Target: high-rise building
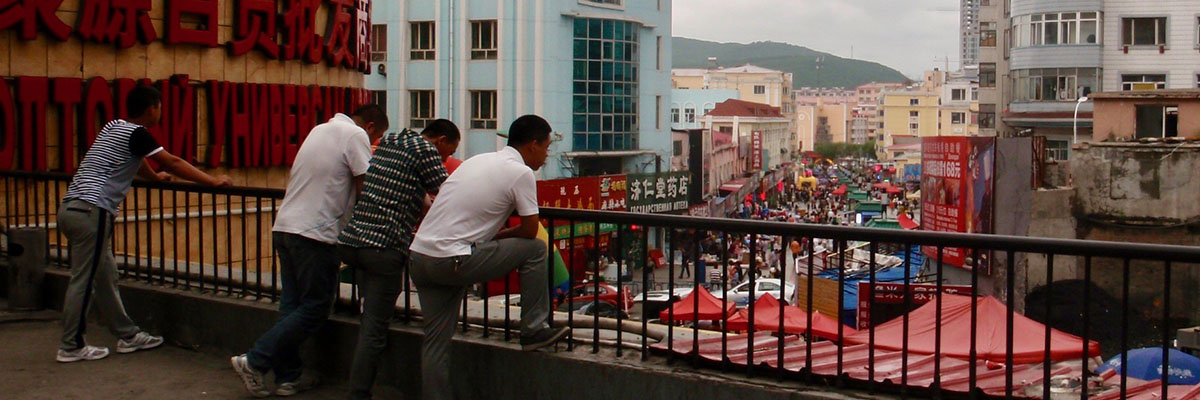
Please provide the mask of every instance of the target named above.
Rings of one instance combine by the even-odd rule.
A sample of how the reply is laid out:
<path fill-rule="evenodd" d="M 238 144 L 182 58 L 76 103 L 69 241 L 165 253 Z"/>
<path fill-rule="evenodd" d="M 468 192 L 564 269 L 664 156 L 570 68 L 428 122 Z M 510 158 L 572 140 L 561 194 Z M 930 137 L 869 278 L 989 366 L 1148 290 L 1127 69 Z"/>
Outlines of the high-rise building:
<path fill-rule="evenodd" d="M 398 1 L 377 3 L 373 11 L 377 48 L 367 86 L 375 91 L 377 101 L 386 103 L 393 127 L 420 129 L 433 119 L 445 118 L 455 122 L 465 134 L 458 153 L 464 158 L 503 147 L 502 134 L 516 117 L 534 113 L 547 119 L 555 130 L 549 159 L 540 174 L 544 178 L 652 171 L 656 164 L 665 170 L 672 153 L 669 118 L 671 54 L 671 1 L 581 0 L 566 2 L 544 1 Z"/>
<path fill-rule="evenodd" d="M 1001 0 L 960 0 L 960 61 L 962 66 L 979 64 L 979 52 L 981 44 L 981 31 L 980 12 L 982 3 L 999 3 Z"/>

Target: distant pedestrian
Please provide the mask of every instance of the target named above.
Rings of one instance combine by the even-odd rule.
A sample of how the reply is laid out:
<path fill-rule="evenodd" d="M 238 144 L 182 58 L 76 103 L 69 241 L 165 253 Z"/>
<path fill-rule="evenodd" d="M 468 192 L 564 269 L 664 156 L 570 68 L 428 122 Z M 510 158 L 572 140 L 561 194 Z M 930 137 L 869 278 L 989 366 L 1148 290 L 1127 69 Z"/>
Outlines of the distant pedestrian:
<path fill-rule="evenodd" d="M 190 181 L 215 186 L 229 186 L 232 182 L 228 176 L 211 176 L 164 150 L 146 128 L 158 125 L 161 118 L 161 94 L 153 87 L 139 86 L 132 89 L 127 96 L 125 105 L 129 118 L 113 120 L 104 126 L 84 156 L 67 190 L 57 214 L 58 227 L 68 240 L 71 277 L 66 290 L 62 312 L 63 334 L 56 357 L 58 363 L 100 359 L 109 356 L 108 348 L 87 345 L 85 339 L 87 313 L 94 300 L 109 323 L 109 329 L 118 339 L 116 352 L 126 353 L 158 347 L 163 343 L 163 338 L 143 332 L 126 313 L 117 285 L 118 274 L 112 248 L 112 237 L 114 220 L 135 176 L 150 180 L 165 180 L 174 175 Z M 165 172 L 155 172 L 145 158 L 153 159 Z"/>
<path fill-rule="evenodd" d="M 436 199 L 421 225 L 411 247 L 411 276 L 418 289 L 425 324 L 421 358 L 422 372 L 422 398 L 428 400 L 453 399 L 450 377 L 450 346 L 461 302 L 469 285 L 503 277 L 516 268 L 520 273 L 521 299 L 520 343 L 523 351 L 534 350 L 554 343 L 566 335 L 568 328 L 551 329 L 547 323 L 550 312 L 547 265 L 548 244 L 536 239 L 540 226 L 534 170 L 544 165 L 551 142 L 549 124 L 539 116 L 527 115 L 515 120 L 510 126 L 507 146 L 500 151 L 478 155 L 466 160 L 442 186 Z M 514 211 L 521 221 L 518 226 L 500 229 Z"/>
<path fill-rule="evenodd" d="M 429 124 L 420 134 L 407 130 L 382 136 L 364 180 L 362 194 L 354 209 L 352 219 L 339 237 L 339 253 L 344 262 L 354 268 L 363 303 L 360 330 L 350 374 L 350 399 L 370 399 L 382 354 L 387 345 L 388 330 L 404 280 L 403 270 L 408 263 L 409 251 L 416 225 L 427 209 L 426 194 L 435 194 L 448 175 L 442 163 L 457 149 L 461 136 L 459 130 L 450 120 L 438 119 Z"/>
<path fill-rule="evenodd" d="M 259 338 L 247 353 L 231 358 L 231 363 L 253 397 L 265 397 L 270 395 L 264 382 L 264 374 L 274 370 L 277 387 L 275 395 L 290 396 L 316 385 L 316 376 L 302 375 L 303 365 L 299 356 L 300 345 L 318 330 L 328 317 L 338 290 L 337 271 L 341 263 L 336 250 L 337 237 L 348 220 L 371 158 L 371 143 L 377 140 L 388 127 L 387 115 L 379 105 L 369 104 L 357 108 L 350 117 L 338 112 L 328 121 L 315 127 L 301 145 L 291 169 L 286 191 L 273 228 L 272 241 L 279 259 L 282 290 L 279 315 L 277 323 Z"/>

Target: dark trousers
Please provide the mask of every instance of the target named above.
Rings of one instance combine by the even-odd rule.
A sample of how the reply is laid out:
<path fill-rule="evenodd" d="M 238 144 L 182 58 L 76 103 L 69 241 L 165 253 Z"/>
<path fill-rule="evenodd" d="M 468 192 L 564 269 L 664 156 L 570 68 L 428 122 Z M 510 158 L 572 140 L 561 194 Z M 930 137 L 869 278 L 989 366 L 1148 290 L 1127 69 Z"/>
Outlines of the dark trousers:
<path fill-rule="evenodd" d="M 403 271 L 408 261 L 407 256 L 398 250 L 368 247 L 360 248 L 341 245 L 339 251 L 343 261 L 356 270 L 356 280 L 363 303 L 363 311 L 359 333 L 350 375 L 350 399 L 370 399 L 372 391 L 383 353 L 387 346 L 388 330 L 394 315 L 397 299 L 403 289 L 404 279 Z"/>
<path fill-rule="evenodd" d="M 288 233 L 274 232 L 272 237 L 281 268 L 280 273 L 282 292 L 278 321 L 273 327 L 261 336 L 247 354 L 250 366 L 261 372 L 275 371 L 277 383 L 293 382 L 300 377 L 303 366 L 299 356 L 299 348 L 304 341 L 317 331 L 330 315 L 337 290 L 337 271 L 340 264 L 335 245 L 321 242 L 298 235 Z"/>

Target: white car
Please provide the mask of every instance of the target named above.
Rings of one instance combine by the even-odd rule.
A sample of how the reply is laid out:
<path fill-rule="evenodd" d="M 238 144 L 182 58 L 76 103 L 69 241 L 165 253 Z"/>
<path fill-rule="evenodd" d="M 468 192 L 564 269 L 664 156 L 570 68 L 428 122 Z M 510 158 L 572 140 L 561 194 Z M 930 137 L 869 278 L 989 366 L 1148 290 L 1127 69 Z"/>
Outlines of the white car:
<path fill-rule="evenodd" d="M 769 294 L 778 299 L 780 292 L 780 287 L 781 281 L 778 279 L 755 279 L 754 300 L 764 295 Z M 746 281 L 736 286 L 728 292 L 728 300 L 740 307 L 747 307 L 750 302 L 750 282 Z M 783 303 L 787 303 L 786 299 L 790 299 L 794 297 L 795 293 L 795 285 L 788 283 L 784 292 L 784 299 Z M 721 291 L 716 291 L 712 294 L 719 299 L 724 295 Z"/>

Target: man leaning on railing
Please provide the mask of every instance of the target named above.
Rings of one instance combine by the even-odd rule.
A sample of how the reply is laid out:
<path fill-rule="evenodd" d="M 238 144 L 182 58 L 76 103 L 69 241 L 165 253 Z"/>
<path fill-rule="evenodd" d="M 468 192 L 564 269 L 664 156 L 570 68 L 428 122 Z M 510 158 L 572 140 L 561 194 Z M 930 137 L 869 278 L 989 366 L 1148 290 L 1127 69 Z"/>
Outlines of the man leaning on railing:
<path fill-rule="evenodd" d="M 117 271 L 112 249 L 113 222 L 119 207 L 130 188 L 135 175 L 149 180 L 164 180 L 173 175 L 195 182 L 216 186 L 229 186 L 232 182 L 228 176 L 211 176 L 164 150 L 146 128 L 158 125 L 161 118 L 161 94 L 152 87 L 140 86 L 131 90 L 125 101 L 129 119 L 116 119 L 105 125 L 85 155 L 68 188 L 58 212 L 57 221 L 69 244 L 71 275 L 63 306 L 63 336 L 56 358 L 59 363 L 101 359 L 109 355 L 108 348 L 87 345 L 85 339 L 86 315 L 93 300 L 110 323 L 109 328 L 118 339 L 117 353 L 126 353 L 159 347 L 164 339 L 142 331 L 127 314 L 121 300 L 117 284 Z M 153 160 L 166 172 L 157 172 L 146 162 L 146 158 Z"/>

